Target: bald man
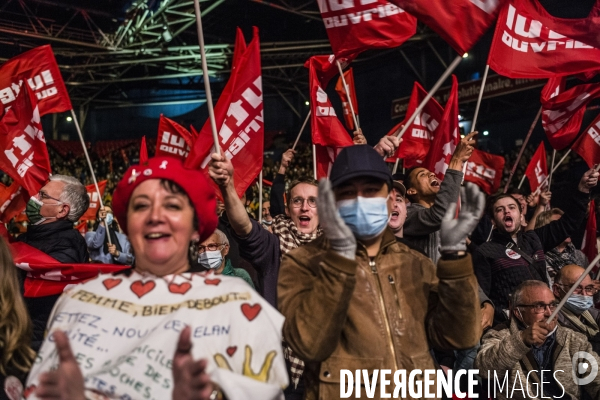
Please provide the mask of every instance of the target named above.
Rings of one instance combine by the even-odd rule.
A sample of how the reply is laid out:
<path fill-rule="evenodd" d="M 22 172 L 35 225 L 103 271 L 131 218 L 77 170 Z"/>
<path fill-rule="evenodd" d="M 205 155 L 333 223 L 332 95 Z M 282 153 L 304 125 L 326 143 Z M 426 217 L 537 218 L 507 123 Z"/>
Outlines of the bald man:
<path fill-rule="evenodd" d="M 583 334 L 587 337 L 595 352 L 599 353 L 600 347 L 600 310 L 593 307 L 593 297 L 597 290 L 594 286 L 591 279 L 588 274 L 567 301 L 565 305 L 558 314 L 558 318 L 559 324 L 575 331 Z M 558 300 L 562 300 L 566 294 L 573 285 L 586 270 L 578 265 L 566 265 L 558 272 L 553 285 L 553 293 Z"/>

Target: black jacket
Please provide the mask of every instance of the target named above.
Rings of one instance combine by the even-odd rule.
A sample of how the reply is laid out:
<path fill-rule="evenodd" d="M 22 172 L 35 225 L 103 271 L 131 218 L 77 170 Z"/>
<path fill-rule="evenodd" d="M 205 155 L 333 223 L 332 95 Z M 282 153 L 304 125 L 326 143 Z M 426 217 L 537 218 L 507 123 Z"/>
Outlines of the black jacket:
<path fill-rule="evenodd" d="M 516 259 L 508 256 L 506 246 L 512 239 L 509 234 L 504 233 L 494 230 L 490 241 L 479 246 L 473 255 L 474 270 L 480 286 L 495 306 L 495 323 L 500 323 L 506 320 L 501 309 L 508 309 L 508 296 L 519 284 L 526 280 L 540 280 L 548 283 L 547 277 L 544 251 L 551 250 L 572 234 L 585 217 L 589 195 L 576 190 L 572 200 L 571 206 L 560 219 L 542 227 L 528 232 L 520 231 L 517 235 L 517 247 L 534 260 L 530 265 L 522 256 Z"/>
<path fill-rule="evenodd" d="M 63 263 L 86 263 L 90 260 L 86 243 L 81 233 L 73 228 L 73 222 L 62 220 L 51 223 L 35 226 L 29 225 L 26 233 L 18 237 L 17 241 L 25 243 L 47 254 L 53 258 Z M 31 319 L 33 324 L 33 331 L 32 348 L 37 352 L 42 343 L 47 322 L 53 307 L 60 295 L 49 296 L 33 298 L 28 296 L 24 298 Z"/>

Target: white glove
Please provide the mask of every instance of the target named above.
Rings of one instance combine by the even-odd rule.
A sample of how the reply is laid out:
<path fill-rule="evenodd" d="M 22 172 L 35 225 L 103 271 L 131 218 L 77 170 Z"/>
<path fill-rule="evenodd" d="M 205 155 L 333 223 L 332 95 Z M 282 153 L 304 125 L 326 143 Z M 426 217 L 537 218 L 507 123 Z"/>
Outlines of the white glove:
<path fill-rule="evenodd" d="M 445 215 L 442 220 L 440 232 L 440 253 L 451 252 L 466 251 L 466 238 L 476 227 L 485 207 L 485 197 L 474 183 L 465 183 L 465 186 L 461 188 L 461 209 L 457 219 L 455 218 L 457 203 L 452 203 L 449 205 Z"/>
<path fill-rule="evenodd" d="M 325 237 L 329 240 L 332 250 L 344 257 L 355 261 L 356 247 L 357 247 L 356 240 L 352 232 L 342 219 L 337 209 L 335 199 L 331 187 L 331 182 L 327 179 L 321 179 L 319 183 L 318 200 L 318 205 L 317 209 L 318 213 L 320 226 L 323 230 Z"/>

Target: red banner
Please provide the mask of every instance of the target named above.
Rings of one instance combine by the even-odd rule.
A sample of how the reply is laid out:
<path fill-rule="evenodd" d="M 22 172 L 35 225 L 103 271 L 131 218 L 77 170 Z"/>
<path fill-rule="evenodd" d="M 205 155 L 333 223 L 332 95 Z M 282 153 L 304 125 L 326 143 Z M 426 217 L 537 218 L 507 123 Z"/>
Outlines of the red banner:
<path fill-rule="evenodd" d="M 25 209 L 27 202 L 29 199 L 27 194 L 15 180 L 8 188 L 0 183 L 0 220 L 4 223 L 8 223 L 15 217 L 21 214 Z"/>
<path fill-rule="evenodd" d="M 566 84 L 566 76 L 556 77 L 548 79 L 548 81 L 541 91 L 541 103 L 548 101 L 551 99 L 564 92 Z"/>
<path fill-rule="evenodd" d="M 336 147 L 322 146 L 317 144 L 315 147 L 316 161 L 317 179 L 326 178 L 329 176 L 333 163 L 343 148 L 344 147 Z"/>
<path fill-rule="evenodd" d="M 582 243 L 581 251 L 587 256 L 589 263 L 598 255 L 597 239 L 596 235 L 597 229 L 595 202 L 596 201 L 592 200 L 589 207 L 589 213 L 585 231 Z M 597 265 L 592 271 L 595 273 L 598 269 Z"/>
<path fill-rule="evenodd" d="M 508 4 L 501 10 L 489 55 L 488 63 L 492 69 L 500 74 L 513 78 L 548 78 L 558 75 L 569 75 L 593 71 L 600 69 L 600 50 L 575 39 L 577 21 L 572 19 L 562 19 L 551 16 L 541 5 L 537 0 L 509 0 Z"/>
<path fill-rule="evenodd" d="M 350 101 L 352 102 L 352 106 L 358 119 L 358 108 L 357 104 L 353 72 L 352 68 L 350 68 L 344 72 L 344 76 L 349 92 L 349 98 L 344 87 L 341 76 L 336 83 L 335 89 L 341 99 L 344 118 L 345 125 L 351 131 L 355 130 L 353 117 L 352 116 L 352 110 L 350 106 Z"/>
<path fill-rule="evenodd" d="M 400 8 L 386 0 L 347 0 L 343 1 L 335 0 L 319 0 L 317 1 L 334 54 L 338 57 L 356 56 L 362 51 L 379 48 L 391 48 L 399 46 L 416 33 L 417 19 L 405 12 Z"/>
<path fill-rule="evenodd" d="M 547 101 L 542 101 L 543 112 L 542 115 L 542 124 L 548 138 L 553 148 L 560 150 L 570 145 L 575 139 L 580 129 L 584 114 L 586 105 L 592 100 L 600 95 L 600 84 L 582 84 L 574 87 L 553 97 Z"/>
<path fill-rule="evenodd" d="M 489 195 L 491 195 L 499 189 L 501 183 L 503 170 L 505 162 L 505 158 L 501 156 L 495 155 L 475 149 L 468 161 L 464 180 L 470 182 L 477 184 L 481 189 Z"/>
<path fill-rule="evenodd" d="M 107 182 L 106 180 L 99 182 L 98 183 L 98 187 L 100 191 L 100 195 L 96 190 L 95 184 L 93 184 L 86 186 L 86 190 L 89 198 L 90 198 L 90 202 L 89 206 L 87 210 L 79 220 L 95 220 L 97 212 L 100 207 L 100 202 L 101 196 L 103 197 Z"/>
<path fill-rule="evenodd" d="M 16 100 L 23 87 L 23 83 L 27 82 L 29 88 L 34 92 L 38 102 L 40 115 L 67 111 L 72 109 L 70 99 L 50 45 L 44 45 L 28 51 L 9 60 L 0 67 L 0 100 L 5 108 L 10 107 Z"/>
<path fill-rule="evenodd" d="M 480 38 L 494 22 L 504 0 L 454 0 L 450 1 L 444 0 L 390 0 L 395 4 L 427 25 L 437 33 L 452 47 L 461 55 L 467 52 Z"/>
<path fill-rule="evenodd" d="M 183 127 L 177 123 L 165 117 L 161 114 L 159 121 L 158 135 L 156 148 L 155 152 L 156 156 L 168 156 L 180 159 L 182 161 L 186 159 L 189 154 L 191 146 L 193 145 L 193 135 Z"/>
<path fill-rule="evenodd" d="M 600 163 L 600 113 L 571 148 L 586 161 L 587 165 L 591 168 Z"/>
<path fill-rule="evenodd" d="M 5 149 L 0 154 L 0 169 L 6 173 L 32 196 L 38 193 L 47 180 L 51 171 L 49 157 L 40 118 L 39 108 L 35 96 L 26 86 L 0 121 L 0 149 Z"/>
<path fill-rule="evenodd" d="M 148 161 L 148 153 L 146 141 L 146 138 L 147 137 L 143 136 L 140 147 L 139 157 L 140 165 L 146 165 Z"/>
<path fill-rule="evenodd" d="M 548 176 L 547 161 L 545 149 L 544 142 L 541 142 L 538 148 L 531 159 L 529 164 L 526 169 L 525 174 L 529 182 L 531 192 L 535 192 L 546 179 Z M 547 182 L 544 185 L 545 188 L 547 186 Z"/>
<path fill-rule="evenodd" d="M 458 105 L 458 84 L 456 76 L 452 74 L 452 91 L 444 109 L 443 117 L 432 141 L 430 150 L 422 166 L 433 172 L 434 172 L 438 179 L 443 180 L 451 158 L 457 145 L 460 141 L 460 135 L 458 127 L 458 116 L 459 112 Z"/>

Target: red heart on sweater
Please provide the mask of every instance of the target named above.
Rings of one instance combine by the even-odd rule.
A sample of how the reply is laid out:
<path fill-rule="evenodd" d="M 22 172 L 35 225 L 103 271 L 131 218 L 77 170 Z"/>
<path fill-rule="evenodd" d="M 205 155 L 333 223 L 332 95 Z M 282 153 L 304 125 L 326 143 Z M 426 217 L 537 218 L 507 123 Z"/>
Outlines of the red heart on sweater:
<path fill-rule="evenodd" d="M 213 285 L 217 286 L 222 281 L 219 279 L 205 279 L 205 284 L 209 285 Z"/>
<path fill-rule="evenodd" d="M 122 279 L 118 279 L 108 278 L 103 281 L 103 284 L 107 290 L 109 290 L 119 285 L 122 281 Z"/>
<path fill-rule="evenodd" d="M 26 398 L 35 391 L 35 390 L 37 386 L 35 385 L 29 385 L 23 392 L 23 397 Z"/>
<path fill-rule="evenodd" d="M 139 299 L 140 298 L 141 298 L 148 293 L 154 289 L 156 285 L 154 281 L 151 281 L 143 282 L 140 280 L 133 282 L 130 287 L 133 293 L 137 295 Z"/>
<path fill-rule="evenodd" d="M 250 305 L 249 303 L 245 303 L 240 306 L 242 307 L 241 308 L 242 312 L 246 318 L 250 321 L 254 320 L 260 312 L 262 308 L 260 304 L 258 304 Z"/>
<path fill-rule="evenodd" d="M 191 284 L 187 282 L 183 282 L 185 283 L 177 284 L 173 283 L 169 284 L 168 288 L 171 293 L 178 294 L 185 294 L 191 288 Z"/>
<path fill-rule="evenodd" d="M 237 346 L 229 346 L 226 351 L 227 353 L 230 357 L 234 355 L 237 349 Z"/>

